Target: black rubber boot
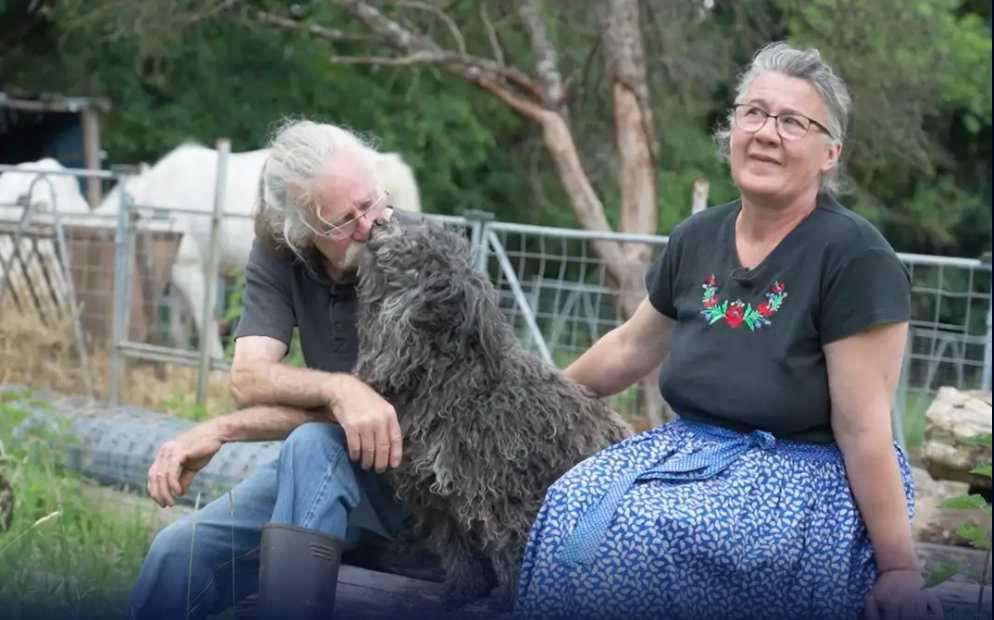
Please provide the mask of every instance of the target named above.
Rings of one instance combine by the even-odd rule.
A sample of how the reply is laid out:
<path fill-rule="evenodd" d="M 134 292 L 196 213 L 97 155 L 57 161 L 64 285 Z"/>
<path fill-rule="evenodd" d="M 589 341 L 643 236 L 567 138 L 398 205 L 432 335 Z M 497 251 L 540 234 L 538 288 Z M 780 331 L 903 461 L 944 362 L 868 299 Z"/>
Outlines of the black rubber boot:
<path fill-rule="evenodd" d="M 335 537 L 317 531 L 284 524 L 268 523 L 263 527 L 260 554 L 258 615 L 262 620 L 331 620 L 333 613 L 339 565 L 343 542 Z"/>

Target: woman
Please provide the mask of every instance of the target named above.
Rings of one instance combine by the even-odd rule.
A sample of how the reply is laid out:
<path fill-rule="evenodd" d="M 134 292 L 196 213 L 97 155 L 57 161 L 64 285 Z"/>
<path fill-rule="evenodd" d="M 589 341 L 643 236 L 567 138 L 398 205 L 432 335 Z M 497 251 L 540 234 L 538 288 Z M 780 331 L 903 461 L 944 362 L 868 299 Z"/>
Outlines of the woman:
<path fill-rule="evenodd" d="M 909 618 L 942 613 L 935 597 L 925 592 L 911 537 L 912 489 L 906 459 L 892 443 L 889 409 L 899 373 L 910 309 L 909 277 L 887 241 L 867 222 L 832 199 L 850 104 L 847 88 L 815 50 L 799 50 L 778 42 L 761 50 L 741 78 L 728 126 L 716 136 L 725 146 L 740 200 L 693 215 L 673 230 L 667 249 L 647 275 L 648 296 L 630 320 L 601 339 L 565 372 L 602 396 L 623 390 L 664 360 L 659 386 L 680 419 L 610 447 L 575 467 L 551 487 L 534 526 L 524 558 L 515 611 L 520 618 L 855 618 L 865 611 L 866 617 Z"/>

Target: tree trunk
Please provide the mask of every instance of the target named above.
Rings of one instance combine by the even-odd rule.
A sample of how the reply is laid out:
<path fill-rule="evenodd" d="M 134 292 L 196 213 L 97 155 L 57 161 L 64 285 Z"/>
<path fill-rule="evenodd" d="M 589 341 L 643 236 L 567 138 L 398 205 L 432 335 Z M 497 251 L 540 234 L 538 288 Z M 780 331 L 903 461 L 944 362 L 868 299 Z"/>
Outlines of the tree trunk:
<path fill-rule="evenodd" d="M 616 144 L 618 155 L 618 176 L 621 205 L 619 227 L 622 232 L 646 234 L 654 234 L 658 226 L 656 159 L 657 146 L 650 105 L 639 17 L 639 8 L 637 0 L 612 0 L 598 4 L 599 18 L 602 25 L 606 73 L 611 83 Z M 625 269 L 607 273 L 610 285 L 618 291 L 618 309 L 621 320 L 629 319 L 646 295 L 642 277 L 652 258 L 652 248 L 644 244 L 629 244 L 624 251 Z M 659 367 L 639 380 L 639 405 L 653 426 L 662 424 L 673 416 L 659 393 L 657 381 Z"/>

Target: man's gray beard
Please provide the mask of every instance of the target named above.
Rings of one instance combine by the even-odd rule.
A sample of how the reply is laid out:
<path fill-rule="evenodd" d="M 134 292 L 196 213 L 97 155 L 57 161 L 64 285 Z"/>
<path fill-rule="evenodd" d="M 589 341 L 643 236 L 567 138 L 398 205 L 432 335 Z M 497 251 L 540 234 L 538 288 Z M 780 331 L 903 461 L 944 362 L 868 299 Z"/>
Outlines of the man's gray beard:
<path fill-rule="evenodd" d="M 361 252 L 364 244 L 353 242 L 348 247 L 336 266 L 344 273 L 353 274 L 357 271 L 358 264 Z"/>

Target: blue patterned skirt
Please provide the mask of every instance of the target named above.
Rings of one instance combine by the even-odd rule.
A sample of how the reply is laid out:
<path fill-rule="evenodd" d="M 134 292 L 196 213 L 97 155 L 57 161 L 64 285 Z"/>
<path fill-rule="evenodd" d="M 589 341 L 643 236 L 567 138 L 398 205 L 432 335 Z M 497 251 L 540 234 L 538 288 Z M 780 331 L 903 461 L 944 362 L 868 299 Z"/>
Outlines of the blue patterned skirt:
<path fill-rule="evenodd" d="M 762 430 L 747 434 L 679 420 L 640 434 L 604 450 L 577 465 L 550 488 L 534 524 L 523 560 L 515 606 L 516 618 L 611 619 L 671 618 L 693 620 L 708 618 L 777 619 L 781 618 L 828 619 L 857 618 L 876 575 L 872 549 L 850 490 L 842 457 L 837 447 L 778 440 Z M 913 508 L 913 487 L 905 455 L 895 447 L 910 516 Z"/>

